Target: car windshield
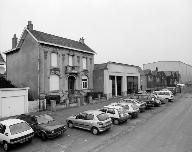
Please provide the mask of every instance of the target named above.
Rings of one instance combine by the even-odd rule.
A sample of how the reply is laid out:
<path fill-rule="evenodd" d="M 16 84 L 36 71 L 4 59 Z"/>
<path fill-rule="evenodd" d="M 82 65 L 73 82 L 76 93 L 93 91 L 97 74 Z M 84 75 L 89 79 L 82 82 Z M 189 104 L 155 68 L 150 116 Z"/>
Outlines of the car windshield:
<path fill-rule="evenodd" d="M 29 125 L 27 123 L 23 122 L 15 124 L 14 124 L 9 127 L 10 129 L 10 131 L 12 135 L 26 131 L 30 129 L 31 129 Z"/>
<path fill-rule="evenodd" d="M 98 120 L 100 121 L 104 121 L 108 119 L 109 119 L 108 115 L 104 113 L 97 115 Z"/>
<path fill-rule="evenodd" d="M 41 115 L 37 116 L 37 120 L 38 124 L 45 124 L 49 123 L 49 122 L 54 120 L 51 116 L 44 114 L 46 115 Z"/>

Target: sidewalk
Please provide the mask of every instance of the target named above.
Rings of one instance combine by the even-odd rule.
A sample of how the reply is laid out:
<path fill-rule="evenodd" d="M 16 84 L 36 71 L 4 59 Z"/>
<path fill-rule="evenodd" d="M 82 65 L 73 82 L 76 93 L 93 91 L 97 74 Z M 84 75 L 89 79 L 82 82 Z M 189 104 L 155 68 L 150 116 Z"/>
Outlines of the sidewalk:
<path fill-rule="evenodd" d="M 79 107 L 74 107 L 62 109 L 58 110 L 54 112 L 50 111 L 46 111 L 36 112 L 36 114 L 45 114 L 43 113 L 49 114 L 55 118 L 57 120 L 61 122 L 66 122 L 66 118 L 67 118 L 72 115 L 74 115 L 87 110 L 91 110 L 98 109 L 113 102 L 119 101 L 118 100 L 123 97 L 116 97 L 118 98 L 114 98 L 100 102 L 95 103 L 91 104 L 84 105 Z"/>

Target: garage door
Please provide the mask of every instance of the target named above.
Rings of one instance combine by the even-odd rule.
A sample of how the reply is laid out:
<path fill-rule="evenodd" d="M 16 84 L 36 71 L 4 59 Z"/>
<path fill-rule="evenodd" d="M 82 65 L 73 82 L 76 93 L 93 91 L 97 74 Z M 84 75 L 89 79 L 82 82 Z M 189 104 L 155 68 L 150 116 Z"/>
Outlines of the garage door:
<path fill-rule="evenodd" d="M 2 98 L 2 117 L 14 116 L 16 115 L 23 114 L 25 110 L 24 100 L 24 96 L 16 96 L 14 97 Z"/>

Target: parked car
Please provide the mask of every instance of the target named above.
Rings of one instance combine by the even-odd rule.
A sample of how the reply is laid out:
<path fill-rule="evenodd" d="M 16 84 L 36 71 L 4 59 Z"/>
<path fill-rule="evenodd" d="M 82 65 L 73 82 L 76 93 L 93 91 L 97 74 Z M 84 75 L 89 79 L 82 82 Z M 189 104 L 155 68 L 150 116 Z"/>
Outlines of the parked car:
<path fill-rule="evenodd" d="M 161 101 L 156 94 L 151 93 L 150 96 L 152 101 L 154 101 L 154 106 L 158 106 L 157 107 L 161 105 Z"/>
<path fill-rule="evenodd" d="M 166 89 L 167 89 L 173 93 L 173 95 L 176 95 L 177 92 L 176 87 L 166 87 Z"/>
<path fill-rule="evenodd" d="M 155 91 L 156 95 L 159 97 L 163 98 L 166 102 L 171 101 L 175 100 L 174 99 L 174 97 L 172 93 L 173 92 L 167 91 Z"/>
<path fill-rule="evenodd" d="M 116 106 L 120 106 L 124 108 L 128 113 L 131 117 L 131 118 L 135 118 L 138 117 L 139 109 L 138 105 L 137 107 L 136 104 L 132 103 L 124 102 L 120 102 L 118 103 L 112 103 L 109 105 Z"/>
<path fill-rule="evenodd" d="M 127 111 L 120 106 L 115 106 L 110 105 L 106 106 L 102 107 L 104 108 L 98 109 L 101 111 L 106 113 L 112 120 L 113 124 L 117 125 L 123 122 L 126 122 L 130 117 L 130 116 Z"/>
<path fill-rule="evenodd" d="M 111 118 L 106 114 L 103 112 L 96 110 L 88 110 L 73 116 L 68 117 L 66 121 L 69 128 L 75 127 L 84 129 L 89 130 L 95 135 L 110 129 L 112 124 Z"/>
<path fill-rule="evenodd" d="M 135 95 L 131 98 L 137 99 L 138 101 L 142 101 L 146 103 L 146 108 L 149 108 L 154 107 L 154 101 L 152 101 L 149 94 L 133 94 Z"/>
<path fill-rule="evenodd" d="M 34 131 L 33 130 L 25 121 L 18 119 L 6 119 L 8 120 L 0 121 L 0 143 L 3 144 L 3 149 L 6 151 L 8 151 L 11 145 L 19 143 L 30 142 L 32 141 L 34 135 Z"/>
<path fill-rule="evenodd" d="M 141 112 L 144 112 L 146 108 L 146 103 L 142 101 L 139 101 L 135 99 L 125 98 L 127 99 L 124 99 L 118 102 L 123 102 L 132 103 L 136 104 L 139 108 L 140 113 Z"/>
<path fill-rule="evenodd" d="M 47 114 L 35 115 L 29 115 L 23 114 L 17 117 L 17 118 L 25 121 L 32 127 L 35 132 L 36 135 L 40 136 L 42 140 L 46 140 L 48 138 L 53 138 L 62 134 L 65 132 L 67 128 L 66 125 L 63 124 L 55 120 L 54 118 Z"/>

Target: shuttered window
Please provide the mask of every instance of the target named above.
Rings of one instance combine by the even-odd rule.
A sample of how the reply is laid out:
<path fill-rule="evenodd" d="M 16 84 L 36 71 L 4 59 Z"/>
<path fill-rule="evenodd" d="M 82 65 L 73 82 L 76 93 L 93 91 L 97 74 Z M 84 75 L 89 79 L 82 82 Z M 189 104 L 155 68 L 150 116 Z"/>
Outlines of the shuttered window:
<path fill-rule="evenodd" d="M 50 91 L 59 90 L 59 76 L 57 75 L 51 75 L 50 78 Z"/>
<path fill-rule="evenodd" d="M 53 67 L 57 67 L 58 65 L 58 60 L 57 62 L 58 58 L 57 60 L 57 54 L 55 53 L 51 53 L 51 66 Z"/>

